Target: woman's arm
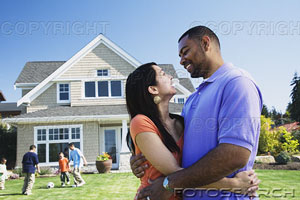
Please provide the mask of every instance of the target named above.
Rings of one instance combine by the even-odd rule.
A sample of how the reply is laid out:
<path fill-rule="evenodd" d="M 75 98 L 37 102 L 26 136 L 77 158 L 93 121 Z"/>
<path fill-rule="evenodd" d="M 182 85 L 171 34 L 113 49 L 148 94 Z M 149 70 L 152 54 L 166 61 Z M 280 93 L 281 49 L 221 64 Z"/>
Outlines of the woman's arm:
<path fill-rule="evenodd" d="M 135 138 L 136 143 L 139 148 L 148 161 L 160 172 L 166 176 L 174 172 L 182 169 L 178 164 L 176 160 L 172 154 L 163 143 L 161 139 L 156 133 L 148 132 L 142 132 L 144 133 L 139 133 Z"/>
<path fill-rule="evenodd" d="M 161 139 L 157 134 L 150 132 L 144 132 L 137 135 L 135 139 L 137 145 L 140 149 L 143 154 L 150 163 L 160 172 L 166 176 L 172 173 L 182 169 L 178 164 L 176 160 L 170 151 L 166 147 L 161 140 Z M 227 190 L 232 192 L 245 194 L 248 188 L 259 185 L 259 181 L 256 177 L 256 174 L 252 171 L 245 171 L 239 173 L 233 178 L 224 178 L 218 181 L 208 185 L 203 186 L 200 188 L 206 189 L 210 188 Z"/>

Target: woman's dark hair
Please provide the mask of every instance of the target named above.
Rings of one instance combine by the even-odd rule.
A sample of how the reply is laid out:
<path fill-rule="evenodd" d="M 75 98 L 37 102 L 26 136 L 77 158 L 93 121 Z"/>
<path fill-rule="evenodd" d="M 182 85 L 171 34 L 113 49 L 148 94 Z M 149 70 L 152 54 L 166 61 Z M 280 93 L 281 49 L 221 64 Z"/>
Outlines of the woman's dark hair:
<path fill-rule="evenodd" d="M 157 127 L 161 134 L 164 145 L 172 152 L 180 152 L 180 150 L 176 143 L 174 139 L 168 132 L 165 128 L 160 120 L 159 115 L 159 111 L 157 105 L 155 104 L 151 95 L 148 91 L 148 87 L 157 85 L 156 80 L 156 72 L 152 66 L 157 64 L 153 62 L 147 63 L 140 66 L 128 76 L 126 83 L 126 99 L 127 109 L 132 120 L 137 114 L 142 114 L 146 116 L 152 120 Z M 135 152 L 134 145 L 128 132 L 127 138 L 126 136 L 128 146 L 132 152 Z M 171 114 L 170 115 L 171 118 L 177 118 L 183 121 L 183 118 L 177 115 Z"/>

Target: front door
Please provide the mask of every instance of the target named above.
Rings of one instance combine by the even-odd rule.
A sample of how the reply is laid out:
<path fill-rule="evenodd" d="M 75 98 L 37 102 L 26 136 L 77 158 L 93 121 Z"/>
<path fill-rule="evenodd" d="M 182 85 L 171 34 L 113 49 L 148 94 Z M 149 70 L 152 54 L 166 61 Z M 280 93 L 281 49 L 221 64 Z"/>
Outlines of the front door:
<path fill-rule="evenodd" d="M 117 129 L 105 129 L 104 132 L 104 147 L 105 152 L 107 152 L 110 156 L 111 154 L 112 160 L 112 168 L 114 169 L 118 169 L 119 165 L 119 148 L 118 144 L 119 140 Z"/>

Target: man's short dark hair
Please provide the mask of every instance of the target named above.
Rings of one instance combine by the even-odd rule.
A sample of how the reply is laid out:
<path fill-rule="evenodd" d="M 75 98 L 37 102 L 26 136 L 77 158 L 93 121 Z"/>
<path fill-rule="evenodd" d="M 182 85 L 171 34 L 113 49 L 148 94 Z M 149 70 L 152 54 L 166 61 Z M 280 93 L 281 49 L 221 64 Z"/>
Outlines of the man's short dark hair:
<path fill-rule="evenodd" d="M 36 149 L 36 146 L 35 145 L 31 145 L 29 149 L 31 150 Z"/>
<path fill-rule="evenodd" d="M 217 43 L 220 49 L 220 44 L 219 40 L 217 36 L 212 30 L 205 26 L 197 26 L 188 30 L 179 38 L 178 43 L 182 40 L 181 39 L 185 37 L 186 36 L 188 36 L 189 39 L 195 39 L 201 41 L 202 37 L 206 35 L 207 36 L 209 37 Z"/>
<path fill-rule="evenodd" d="M 74 146 L 74 143 L 69 143 L 69 147 Z"/>

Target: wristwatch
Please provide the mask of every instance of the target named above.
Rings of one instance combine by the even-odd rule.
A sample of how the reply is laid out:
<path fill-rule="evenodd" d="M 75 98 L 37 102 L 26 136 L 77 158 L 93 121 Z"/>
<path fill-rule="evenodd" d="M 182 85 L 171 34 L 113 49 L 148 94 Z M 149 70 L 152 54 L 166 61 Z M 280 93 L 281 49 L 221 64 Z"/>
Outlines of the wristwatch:
<path fill-rule="evenodd" d="M 163 186 L 167 191 L 174 192 L 174 188 L 173 190 L 170 186 L 169 188 L 169 183 L 168 176 L 166 177 L 165 178 L 163 182 Z"/>

